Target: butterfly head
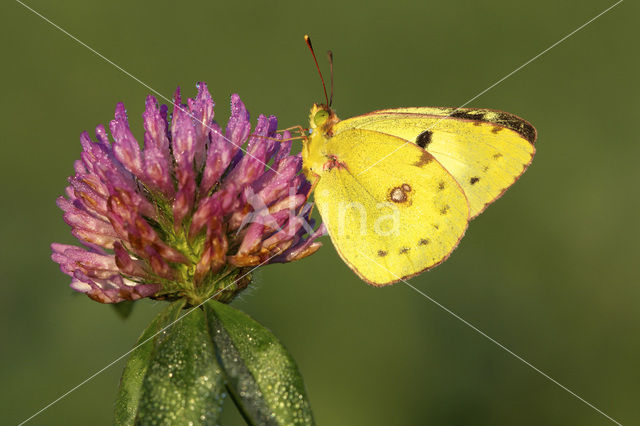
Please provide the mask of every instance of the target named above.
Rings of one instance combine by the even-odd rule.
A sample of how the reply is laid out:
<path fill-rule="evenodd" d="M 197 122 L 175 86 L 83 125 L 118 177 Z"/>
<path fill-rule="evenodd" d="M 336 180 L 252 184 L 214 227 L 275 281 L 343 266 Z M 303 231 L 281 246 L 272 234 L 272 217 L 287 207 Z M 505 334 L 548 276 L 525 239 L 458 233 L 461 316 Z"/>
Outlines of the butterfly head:
<path fill-rule="evenodd" d="M 311 134 L 318 133 L 325 136 L 331 136 L 333 127 L 339 120 L 339 119 L 333 110 L 325 104 L 314 104 L 311 109 L 309 118 L 310 120 L 310 124 L 309 128 Z"/>
<path fill-rule="evenodd" d="M 303 140 L 302 154 L 303 164 L 303 172 L 311 182 L 313 181 L 323 169 L 324 165 L 327 161 L 327 154 L 325 149 L 327 141 L 333 136 L 333 127 L 340 120 L 333 110 L 325 104 L 314 104 L 311 109 L 309 119 L 310 120 L 309 129 L 310 135 Z"/>

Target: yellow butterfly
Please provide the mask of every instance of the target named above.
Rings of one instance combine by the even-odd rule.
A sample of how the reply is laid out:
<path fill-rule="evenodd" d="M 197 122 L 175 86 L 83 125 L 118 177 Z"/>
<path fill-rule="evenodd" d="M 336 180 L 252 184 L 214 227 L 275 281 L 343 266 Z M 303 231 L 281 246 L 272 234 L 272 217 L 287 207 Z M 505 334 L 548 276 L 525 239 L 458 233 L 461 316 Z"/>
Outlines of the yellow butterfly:
<path fill-rule="evenodd" d="M 345 263 L 367 282 L 376 286 L 383 286 L 411 277 L 435 266 L 447 259 L 465 233 L 469 221 L 477 216 L 521 176 L 531 162 L 535 152 L 536 131 L 532 125 L 515 115 L 495 110 L 424 107 L 381 110 L 341 121 L 328 103 L 312 105 L 310 116 L 310 134 L 302 143 L 303 172 L 314 185 L 315 202 L 333 243 Z"/>

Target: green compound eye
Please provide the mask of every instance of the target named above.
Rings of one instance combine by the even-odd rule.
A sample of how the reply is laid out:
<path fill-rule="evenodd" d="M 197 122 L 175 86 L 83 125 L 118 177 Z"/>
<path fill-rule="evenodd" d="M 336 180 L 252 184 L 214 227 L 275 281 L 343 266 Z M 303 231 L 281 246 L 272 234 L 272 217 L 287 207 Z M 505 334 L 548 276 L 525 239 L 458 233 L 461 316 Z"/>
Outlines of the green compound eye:
<path fill-rule="evenodd" d="M 320 126 L 328 119 L 329 115 L 328 111 L 324 110 L 320 110 L 315 114 L 314 118 L 314 122 L 316 126 Z"/>

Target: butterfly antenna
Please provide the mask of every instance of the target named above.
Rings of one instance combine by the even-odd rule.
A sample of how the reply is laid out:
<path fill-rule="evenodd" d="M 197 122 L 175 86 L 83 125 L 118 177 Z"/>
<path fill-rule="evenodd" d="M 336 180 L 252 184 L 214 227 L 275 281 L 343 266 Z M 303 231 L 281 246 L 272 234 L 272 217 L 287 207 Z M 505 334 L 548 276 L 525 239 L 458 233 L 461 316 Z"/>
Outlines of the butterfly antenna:
<path fill-rule="evenodd" d="M 334 90 L 333 66 L 333 54 L 331 50 L 327 51 L 327 52 L 330 68 L 330 80 L 331 86 L 329 103 L 329 107 L 333 106 L 332 105 Z"/>
<path fill-rule="evenodd" d="M 327 102 L 327 105 L 330 105 L 329 100 L 327 94 L 325 83 L 317 61 L 315 53 L 311 43 L 310 37 L 307 35 L 305 35 L 304 38 L 305 41 L 312 54 L 318 72 L 320 76 L 324 92 L 325 98 Z"/>

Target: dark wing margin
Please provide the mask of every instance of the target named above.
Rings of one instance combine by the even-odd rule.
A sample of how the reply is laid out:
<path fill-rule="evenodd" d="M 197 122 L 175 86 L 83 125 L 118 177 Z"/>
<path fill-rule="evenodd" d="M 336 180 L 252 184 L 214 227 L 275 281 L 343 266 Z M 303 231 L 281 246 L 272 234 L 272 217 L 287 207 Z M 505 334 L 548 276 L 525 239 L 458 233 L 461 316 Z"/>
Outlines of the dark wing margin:
<path fill-rule="evenodd" d="M 471 120 L 489 122 L 508 128 L 516 132 L 529 142 L 533 144 L 537 137 L 536 129 L 529 123 L 525 120 L 515 115 L 501 111 L 485 109 L 458 109 L 452 111 L 449 115 L 450 117 Z"/>
<path fill-rule="evenodd" d="M 455 118 L 464 120 L 485 122 L 490 123 L 504 127 L 514 131 L 533 145 L 537 137 L 536 129 L 527 121 L 513 114 L 498 110 L 490 109 L 466 108 L 440 107 L 404 107 L 400 108 L 378 110 L 345 120 L 347 122 L 360 119 L 360 120 L 377 115 L 391 114 L 406 115 L 430 115 L 435 117 L 448 118 Z"/>

